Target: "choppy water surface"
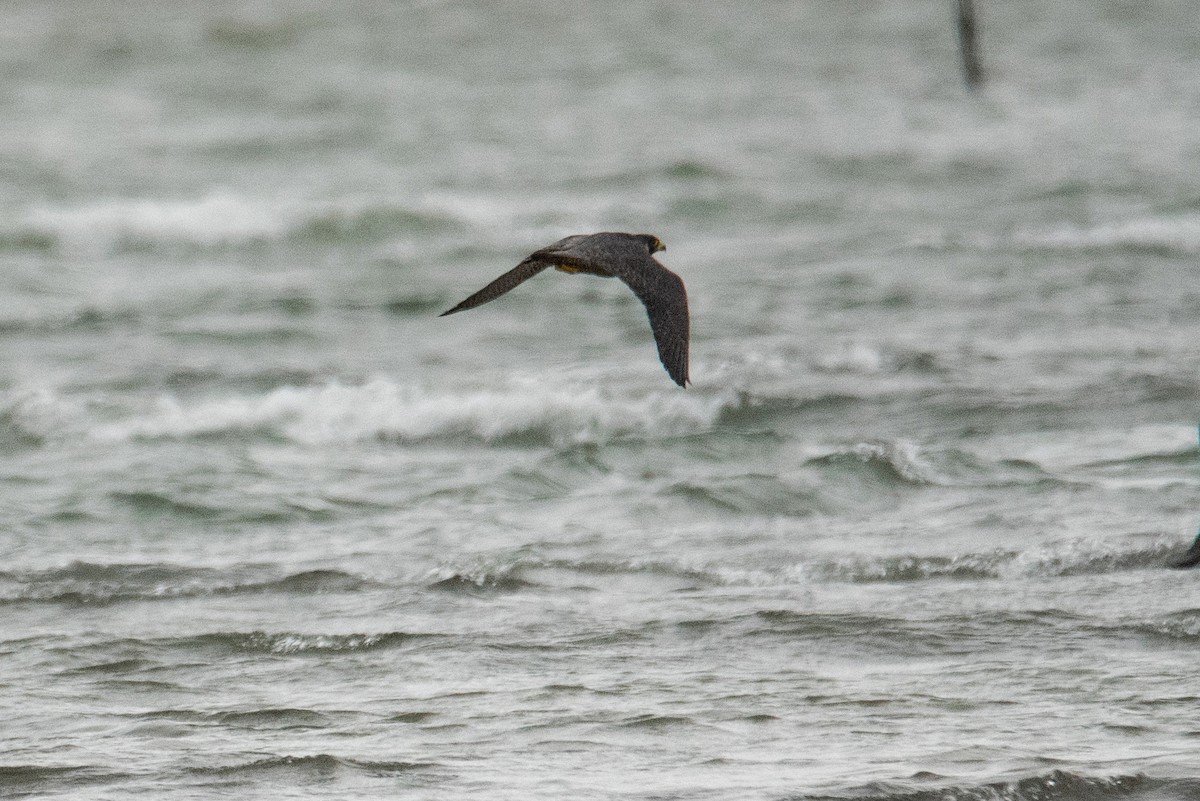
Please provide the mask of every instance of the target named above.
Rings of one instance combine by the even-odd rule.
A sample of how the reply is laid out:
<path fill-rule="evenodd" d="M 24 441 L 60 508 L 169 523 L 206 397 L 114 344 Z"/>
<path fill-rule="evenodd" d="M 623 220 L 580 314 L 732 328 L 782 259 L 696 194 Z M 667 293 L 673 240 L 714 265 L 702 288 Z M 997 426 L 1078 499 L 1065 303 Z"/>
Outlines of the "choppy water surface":
<path fill-rule="evenodd" d="M 1168 569 L 1200 525 L 1200 288 L 1200 42 L 1189 2 L 981 5 L 988 87 L 974 98 L 961 86 L 948 3 L 312 3 L 13 3 L 4 11 L 0 143 L 0 796 L 73 798 L 1189 799 L 1198 796 L 1200 597 L 1195 572 Z M 692 388 L 676 389 L 657 363 L 642 307 L 617 283 L 546 273 L 485 308 L 442 320 L 436 314 L 558 236 L 595 230 L 651 231 L 669 245 L 662 259 L 688 282 L 693 314 Z"/>

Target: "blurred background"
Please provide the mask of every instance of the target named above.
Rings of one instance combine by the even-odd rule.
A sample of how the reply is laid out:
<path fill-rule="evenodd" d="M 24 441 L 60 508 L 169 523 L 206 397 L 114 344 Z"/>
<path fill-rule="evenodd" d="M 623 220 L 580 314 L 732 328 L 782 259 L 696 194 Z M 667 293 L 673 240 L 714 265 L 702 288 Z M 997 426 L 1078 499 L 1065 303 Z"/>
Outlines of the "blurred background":
<path fill-rule="evenodd" d="M 163 2 L 7 2 L 0 11 L 0 712 L 0 787 L 16 795 L 315 796 L 730 798 L 1182 798 L 1195 796 L 1194 654 L 1200 635 L 1195 575 L 1166 569 L 1200 523 L 1200 287 L 1200 27 L 1194 2 L 977 2 L 985 83 L 971 92 L 962 75 L 952 1 L 813 0 L 806 2 Z M 691 295 L 691 388 L 675 388 L 658 363 L 643 309 L 619 284 L 549 272 L 470 315 L 436 316 L 545 243 L 597 229 L 655 233 Z"/>

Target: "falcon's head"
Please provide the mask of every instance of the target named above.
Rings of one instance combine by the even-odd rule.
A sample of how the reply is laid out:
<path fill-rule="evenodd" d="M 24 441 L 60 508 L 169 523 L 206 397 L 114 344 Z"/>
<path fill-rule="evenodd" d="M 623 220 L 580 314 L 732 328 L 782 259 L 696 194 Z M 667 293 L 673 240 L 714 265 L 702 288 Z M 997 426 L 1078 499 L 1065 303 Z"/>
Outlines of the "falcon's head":
<path fill-rule="evenodd" d="M 666 250 L 666 247 L 658 237 L 650 234 L 641 234 L 637 236 L 646 242 L 650 254 L 652 254 Z"/>

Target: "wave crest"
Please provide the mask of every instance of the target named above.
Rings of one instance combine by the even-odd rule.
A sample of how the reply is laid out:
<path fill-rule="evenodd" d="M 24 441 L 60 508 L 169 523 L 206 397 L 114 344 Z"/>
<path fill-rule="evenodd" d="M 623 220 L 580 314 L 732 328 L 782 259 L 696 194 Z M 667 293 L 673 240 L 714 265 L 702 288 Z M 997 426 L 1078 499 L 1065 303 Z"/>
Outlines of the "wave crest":
<path fill-rule="evenodd" d="M 1149 217 L 1113 222 L 1085 228 L 1064 225 L 1054 229 L 1018 234 L 1016 238 L 1019 245 L 1038 249 L 1078 251 L 1094 251 L 1123 250 L 1141 253 L 1188 254 L 1200 253 L 1200 215 L 1189 214 L 1172 217 Z"/>
<path fill-rule="evenodd" d="M 839 801 L 850 798 L 860 801 L 976 801 L 1101 801 L 1121 799 L 1149 799 L 1193 797 L 1197 783 L 1193 780 L 1173 780 L 1152 778 L 1142 775 L 1102 777 L 1091 777 L 1056 769 L 1048 774 L 1009 781 L 970 786 L 941 786 L 934 788 L 913 789 L 911 783 L 876 783 L 866 786 L 849 796 L 805 795 L 792 797 L 792 801 Z M 938 777 L 934 774 L 921 773 L 917 778 L 924 785 Z"/>
<path fill-rule="evenodd" d="M 62 435 L 76 427 L 85 412 L 81 406 L 45 388 L 23 388 L 0 393 L 0 450 L 39 446 Z"/>
<path fill-rule="evenodd" d="M 262 570 L 189 567 L 165 564 L 102 564 L 75 562 L 61 568 L 35 571 L 0 572 L 0 605 L 29 602 L 93 605 L 212 596 L 271 593 L 303 595 L 354 592 L 375 586 L 371 580 L 336 570 L 313 570 L 278 576 Z"/>
<path fill-rule="evenodd" d="M 407 232 L 440 230 L 457 224 L 454 215 L 424 202 L 414 205 L 389 201 L 348 199 L 335 202 L 244 196 L 229 190 L 219 190 L 193 198 L 109 198 L 78 206 L 41 205 L 33 208 L 18 228 L 0 233 L 0 248 L 46 250 L 61 246 L 84 252 L 178 249 L 208 250 L 287 243 L 323 245 L 387 240 Z"/>
<path fill-rule="evenodd" d="M 402 632 L 391 632 L 375 634 L 344 634 L 340 635 L 287 633 L 269 633 L 260 631 L 242 634 L 234 633 L 218 635 L 211 635 L 237 651 L 246 652 L 292 655 L 309 653 L 358 652 L 398 646 L 410 642 L 414 635 Z"/>
<path fill-rule="evenodd" d="M 331 775 L 346 771 L 375 776 L 401 775 L 416 770 L 433 766 L 429 763 L 390 761 L 376 761 L 347 758 L 324 754 L 305 756 L 275 756 L 244 763 L 217 767 L 195 768 L 189 772 L 200 775 L 216 775 L 225 778 L 235 778 L 247 780 L 260 780 L 267 776 L 281 776 L 294 780 Z"/>
<path fill-rule="evenodd" d="M 559 444 L 607 440 L 623 437 L 660 437 L 680 435 L 714 424 L 719 403 L 680 395 L 653 394 L 638 398 L 610 396 L 596 388 L 536 380 L 509 379 L 503 387 L 436 391 L 379 379 L 357 386 L 332 383 L 315 387 L 282 387 L 261 395 L 229 397 L 189 404 L 164 396 L 148 414 L 98 429 L 101 437 L 111 439 L 181 439 L 250 433 L 305 444 L 323 444 L 371 440 L 410 442 L 443 439 L 470 439 L 528 444 Z"/>
<path fill-rule="evenodd" d="M 837 448 L 809 459 L 807 464 L 832 474 L 843 473 L 876 481 L 885 486 L 1020 486 L 1061 481 L 1033 462 L 1009 459 L 994 461 L 983 459 L 960 449 L 929 449 L 905 440 L 876 440 Z"/>

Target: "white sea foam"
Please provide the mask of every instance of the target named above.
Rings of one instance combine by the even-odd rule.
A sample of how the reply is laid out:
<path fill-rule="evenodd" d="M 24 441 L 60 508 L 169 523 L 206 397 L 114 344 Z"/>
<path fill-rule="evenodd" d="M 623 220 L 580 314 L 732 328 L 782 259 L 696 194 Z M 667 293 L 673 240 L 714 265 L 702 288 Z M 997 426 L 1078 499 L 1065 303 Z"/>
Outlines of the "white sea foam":
<path fill-rule="evenodd" d="M 678 435 L 712 426 L 720 409 L 720 400 L 666 392 L 636 397 L 614 397 L 593 387 L 516 378 L 499 387 L 467 388 L 452 391 L 400 384 L 383 378 L 360 385 L 330 384 L 314 387 L 283 387 L 261 395 L 223 397 L 192 402 L 166 396 L 147 412 L 101 427 L 96 434 L 107 439 L 152 438 L 183 438 L 253 431 L 309 445 L 370 440 L 416 441 L 458 437 L 488 441 L 524 437 L 561 443 L 608 440 L 620 437 L 660 437 Z"/>
<path fill-rule="evenodd" d="M 879 373 L 885 369 L 886 363 L 884 355 L 880 348 L 860 342 L 848 342 L 843 344 L 838 349 L 830 351 L 818 357 L 816 361 L 819 368 L 827 372 L 841 372 L 871 374 Z"/>
<path fill-rule="evenodd" d="M 1186 214 L 1160 217 L 1153 216 L 1110 222 L 1088 227 L 1064 225 L 1048 229 L 1018 233 L 1015 238 L 1019 244 L 1031 247 L 1070 250 L 1125 248 L 1146 248 L 1163 249 L 1185 253 L 1200 253 L 1200 214 Z"/>
<path fill-rule="evenodd" d="M 85 415 L 84 405 L 64 397 L 54 391 L 44 387 L 24 387 L 0 393 L 0 441 L 11 439 L 41 442 L 52 439 L 76 428 Z"/>
<path fill-rule="evenodd" d="M 104 250 L 123 240 L 154 241 L 181 241 L 206 246 L 241 244 L 275 237 L 282 233 L 302 210 L 293 204 L 276 204 L 266 200 L 248 198 L 226 191 L 217 191 L 200 197 L 183 199 L 145 198 L 111 198 L 75 206 L 34 206 L 27 215 L 26 225 L 34 230 L 52 235 L 69 246 L 89 250 Z"/>

